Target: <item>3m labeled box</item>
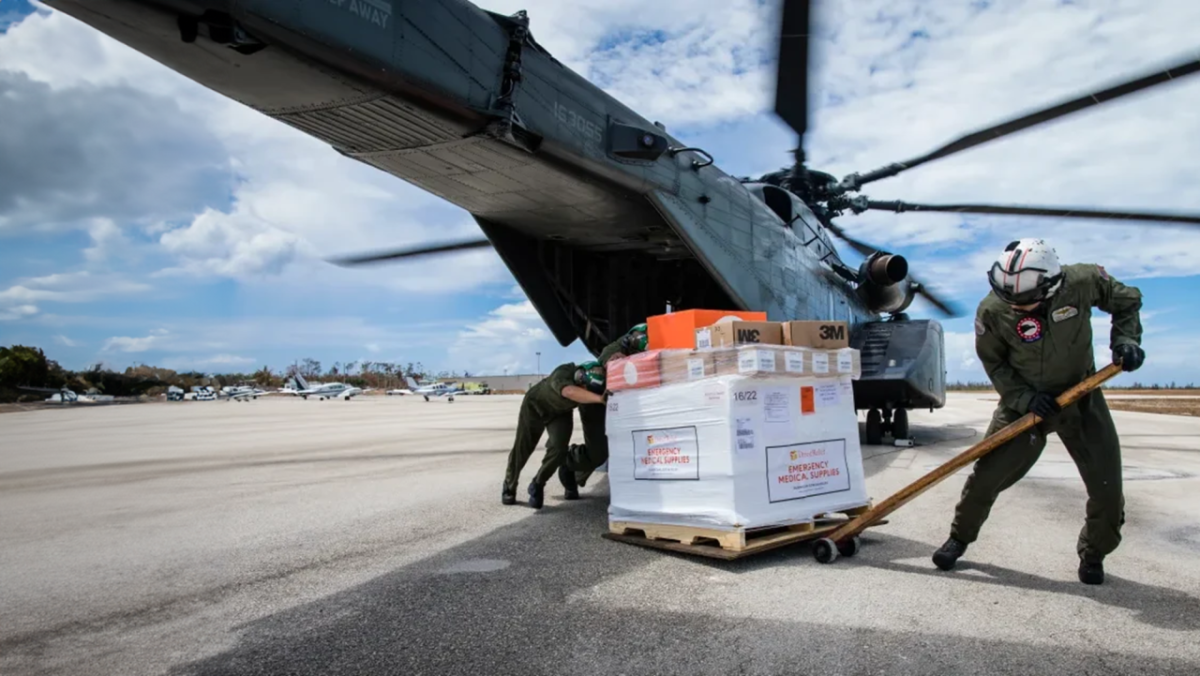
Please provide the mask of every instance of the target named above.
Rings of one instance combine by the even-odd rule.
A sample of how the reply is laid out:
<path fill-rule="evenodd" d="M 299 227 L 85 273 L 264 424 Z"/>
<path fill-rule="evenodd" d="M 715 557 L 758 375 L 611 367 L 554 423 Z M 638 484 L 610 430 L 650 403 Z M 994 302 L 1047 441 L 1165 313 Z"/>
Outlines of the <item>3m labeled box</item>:
<path fill-rule="evenodd" d="M 607 402 L 606 429 L 609 441 L 610 521 L 640 522 L 729 529 L 748 528 L 811 522 L 815 516 L 865 505 L 869 500 L 864 481 L 857 417 L 850 377 L 820 378 L 722 376 L 646 389 L 632 389 L 614 393 Z"/>
<path fill-rule="evenodd" d="M 700 349 L 709 348 L 728 347 L 747 344 L 783 345 L 782 325 L 778 322 L 756 321 L 728 321 L 697 329 L 695 333 L 695 346 Z"/>
<path fill-rule="evenodd" d="M 849 346 L 849 328 L 847 322 L 839 321 L 790 321 L 782 323 L 783 335 L 783 343 L 792 346 L 831 349 L 845 348 Z"/>
<path fill-rule="evenodd" d="M 697 347 L 695 343 L 695 330 L 713 324 L 726 317 L 747 321 L 767 321 L 766 312 L 759 312 L 728 310 L 710 310 L 694 309 L 680 311 L 662 315 L 652 316 L 647 319 L 648 349 L 693 349 Z"/>

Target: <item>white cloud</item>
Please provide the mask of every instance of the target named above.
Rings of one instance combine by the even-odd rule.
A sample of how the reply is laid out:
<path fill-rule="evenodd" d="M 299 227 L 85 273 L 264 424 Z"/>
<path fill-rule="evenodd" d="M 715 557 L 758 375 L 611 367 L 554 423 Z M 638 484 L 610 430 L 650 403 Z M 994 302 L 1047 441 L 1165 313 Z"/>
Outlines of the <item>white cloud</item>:
<path fill-rule="evenodd" d="M 253 363 L 255 359 L 233 355 L 222 354 L 198 360 L 198 363 L 217 365 L 245 365 Z"/>
<path fill-rule="evenodd" d="M 204 276 L 211 274 L 239 278 L 245 278 L 263 274 L 278 274 L 295 256 L 300 241 L 296 236 L 274 227 L 249 213 L 239 204 L 231 214 L 208 209 L 195 218 L 190 225 L 163 233 L 159 241 L 165 250 L 182 260 L 181 267 L 166 269 L 164 273 L 186 273 Z"/>
<path fill-rule="evenodd" d="M 112 351 L 127 352 L 131 353 L 148 351 L 159 343 L 161 336 L 155 335 L 140 337 L 112 337 L 106 340 L 102 348 L 105 352 Z"/>
<path fill-rule="evenodd" d="M 0 305 L 0 321 L 9 321 L 28 317 L 36 314 L 40 311 L 37 306 L 30 304 L 12 304 L 10 305 Z"/>
<path fill-rule="evenodd" d="M 108 296 L 118 296 L 142 293 L 152 289 L 149 285 L 129 280 L 118 274 L 96 274 L 85 271 L 67 273 L 59 273 L 38 277 L 18 279 L 15 284 L 0 292 L 0 320 L 30 317 L 40 312 L 39 303 L 86 303 Z"/>
<path fill-rule="evenodd" d="M 537 360 L 536 352 L 545 352 L 541 367 L 546 370 L 560 347 L 554 342 L 530 301 L 500 305 L 486 316 L 462 329 L 447 352 L 450 362 L 459 368 L 474 372 L 493 373 L 531 371 Z"/>
<path fill-rule="evenodd" d="M 54 338 L 55 342 L 61 345 L 68 347 L 78 347 L 80 343 L 64 335 L 56 335 Z"/>

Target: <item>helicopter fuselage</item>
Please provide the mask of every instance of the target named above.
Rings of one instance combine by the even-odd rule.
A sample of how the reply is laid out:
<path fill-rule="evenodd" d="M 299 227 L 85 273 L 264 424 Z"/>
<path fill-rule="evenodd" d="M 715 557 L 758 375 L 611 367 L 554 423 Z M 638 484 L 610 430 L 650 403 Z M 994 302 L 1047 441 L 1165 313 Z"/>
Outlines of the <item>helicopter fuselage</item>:
<path fill-rule="evenodd" d="M 594 353 L 630 327 L 668 306 L 762 310 L 772 319 L 835 319 L 849 322 L 853 340 L 865 345 L 865 326 L 881 320 L 857 285 L 834 271 L 841 263 L 826 228 L 802 200 L 777 186 L 739 180 L 724 173 L 702 149 L 687 148 L 657 123 L 649 121 L 553 58 L 528 33 L 526 19 L 489 13 L 464 0 L 333 0 L 299 3 L 289 0 L 47 0 L 47 4 L 71 15 L 191 79 L 324 142 L 342 154 L 383 170 L 470 212 L 559 342 L 566 345 L 578 338 Z M 864 353 L 861 407 L 938 407 L 945 403 L 940 324 L 924 321 L 921 344 L 884 346 L 878 370 Z M 877 403 L 868 385 L 874 378 L 900 382 L 900 393 Z"/>

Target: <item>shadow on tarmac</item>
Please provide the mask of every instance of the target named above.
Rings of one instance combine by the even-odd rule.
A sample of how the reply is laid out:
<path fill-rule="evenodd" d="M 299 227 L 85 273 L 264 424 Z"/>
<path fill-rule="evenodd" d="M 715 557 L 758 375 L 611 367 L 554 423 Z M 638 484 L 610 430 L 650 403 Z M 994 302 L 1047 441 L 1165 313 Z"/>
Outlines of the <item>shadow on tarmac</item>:
<path fill-rule="evenodd" d="M 241 627 L 234 646 L 221 654 L 172 670 L 176 675 L 277 674 L 325 676 L 336 674 L 573 674 L 888 673 L 894 674 L 975 673 L 985 664 L 996 673 L 1080 674 L 1085 673 L 1197 674 L 1200 664 L 1178 659 L 1095 650 L 1084 650 L 930 633 L 899 627 L 893 630 L 859 629 L 807 621 L 804 599 L 797 599 L 795 622 L 709 616 L 699 609 L 686 612 L 663 611 L 654 607 L 612 608 L 587 596 L 592 587 L 673 556 L 735 572 L 771 567 L 802 576 L 806 566 L 817 566 L 804 544 L 733 562 L 701 560 L 609 541 L 600 537 L 606 517 L 607 487 L 604 481 L 579 502 L 562 503 L 554 492 L 543 510 L 506 527 L 331 596 L 270 615 Z M 977 563 L 988 579 L 943 574 L 949 580 L 1014 585 L 1040 591 L 1075 594 L 1138 611 L 1140 620 L 1174 629 L 1196 626 L 1200 613 L 1196 600 L 1177 592 L 1113 578 L 1111 586 L 1095 590 Z M 840 560 L 832 566 L 877 566 L 905 573 L 942 574 L 890 560 L 930 554 L 927 543 L 871 534 L 858 558 Z"/>
<path fill-rule="evenodd" d="M 1052 579 L 987 563 L 971 561 L 970 551 L 959 560 L 953 571 L 940 571 L 930 560 L 936 545 L 875 532 L 869 539 L 864 536 L 862 552 L 853 559 L 840 559 L 831 565 L 864 566 L 905 573 L 934 576 L 953 584 L 989 584 L 1057 594 L 1076 595 L 1111 607 L 1134 611 L 1136 620 L 1160 629 L 1175 631 L 1200 631 L 1200 598 L 1170 588 L 1138 583 L 1113 574 L 1120 566 L 1115 561 L 1106 563 L 1105 584 L 1097 586 L 1084 585 L 1075 578 L 1073 567 L 1071 580 Z M 920 558 L 920 564 L 898 560 Z"/>

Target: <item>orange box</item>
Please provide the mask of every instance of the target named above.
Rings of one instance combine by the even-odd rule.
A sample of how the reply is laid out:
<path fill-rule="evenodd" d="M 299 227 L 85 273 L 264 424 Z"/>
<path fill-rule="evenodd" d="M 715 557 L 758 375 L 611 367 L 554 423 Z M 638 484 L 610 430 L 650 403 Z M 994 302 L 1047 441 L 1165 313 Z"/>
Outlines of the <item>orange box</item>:
<path fill-rule="evenodd" d="M 662 380 L 660 364 L 660 353 L 656 349 L 624 357 L 619 357 L 609 361 L 606 370 L 606 388 L 610 391 L 616 391 L 639 388 L 650 388 L 659 386 Z"/>
<path fill-rule="evenodd" d="M 648 350 L 669 349 L 695 349 L 695 330 L 712 325 L 724 317 L 731 316 L 743 321 L 767 321 L 766 312 L 755 312 L 731 310 L 703 310 L 698 309 L 680 311 L 647 318 Z"/>

